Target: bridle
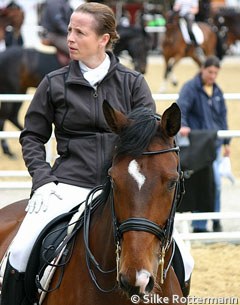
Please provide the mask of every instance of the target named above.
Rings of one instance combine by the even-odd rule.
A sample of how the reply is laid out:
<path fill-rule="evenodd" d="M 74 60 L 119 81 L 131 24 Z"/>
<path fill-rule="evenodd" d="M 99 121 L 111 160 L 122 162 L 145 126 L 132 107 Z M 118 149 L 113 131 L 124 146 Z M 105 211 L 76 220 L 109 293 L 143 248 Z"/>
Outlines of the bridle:
<path fill-rule="evenodd" d="M 161 277 L 160 282 L 163 283 L 172 259 L 174 254 L 174 250 L 170 260 L 166 269 L 164 269 L 164 262 L 165 254 L 169 248 L 172 242 L 172 237 L 175 213 L 177 207 L 180 203 L 185 192 L 184 187 L 184 183 L 183 174 L 180 168 L 180 162 L 178 166 L 179 179 L 178 180 L 175 189 L 173 201 L 169 216 L 164 227 L 161 227 L 157 224 L 145 218 L 137 217 L 133 217 L 125 220 L 121 223 L 118 222 L 115 211 L 114 204 L 113 187 L 111 186 L 110 194 L 109 195 L 112 213 L 113 226 L 115 243 L 116 247 L 116 268 L 106 271 L 102 270 L 93 255 L 86 240 L 89 232 L 84 231 L 84 235 L 86 250 L 88 258 L 87 257 L 88 268 L 90 275 L 96 286 L 103 292 L 109 292 L 115 289 L 117 287 L 116 283 L 112 289 L 106 290 L 100 287 L 96 279 L 95 275 L 90 267 L 90 260 L 96 268 L 102 273 L 117 272 L 117 284 L 119 279 L 119 266 L 121 246 L 121 240 L 124 233 L 130 231 L 142 231 L 150 233 L 156 236 L 161 242 L 161 251 L 159 260 L 159 264 L 161 269 Z M 179 155 L 180 148 L 177 145 L 171 148 L 154 151 L 146 151 L 141 154 L 144 156 L 151 156 L 155 155 L 168 153 L 175 152 Z M 84 219 L 84 224 L 87 220 L 89 225 L 89 219 Z M 88 202 L 85 207 L 89 206 Z M 85 223 L 83 228 L 86 228 Z M 90 213 L 88 213 L 88 214 L 90 218 Z"/>

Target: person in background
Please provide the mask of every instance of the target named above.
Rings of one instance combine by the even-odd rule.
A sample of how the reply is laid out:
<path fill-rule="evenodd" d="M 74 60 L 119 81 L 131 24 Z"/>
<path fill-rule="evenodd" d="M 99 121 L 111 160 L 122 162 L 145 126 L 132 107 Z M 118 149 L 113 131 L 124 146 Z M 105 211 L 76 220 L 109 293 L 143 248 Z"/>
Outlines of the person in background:
<path fill-rule="evenodd" d="M 179 132 L 181 136 L 188 136 L 191 130 L 210 130 L 214 131 L 221 130 L 228 130 L 227 117 L 227 110 L 222 90 L 220 88 L 217 84 L 216 81 L 220 68 L 220 60 L 215 56 L 209 56 L 202 66 L 201 70 L 195 77 L 184 84 L 180 92 L 177 102 L 181 110 L 182 116 L 182 126 Z M 219 169 L 222 153 L 222 145 L 223 147 L 223 156 L 230 156 L 230 147 L 229 145 L 230 139 L 216 139 L 216 158 L 213 164 L 213 169 L 215 189 L 214 209 L 215 213 L 220 211 L 221 183 L 221 178 Z M 203 220 L 199 221 L 193 221 L 193 232 L 206 232 L 207 221 Z M 213 231 L 221 231 L 222 228 L 219 220 L 213 220 Z"/>
<path fill-rule="evenodd" d="M 58 49 L 64 53 L 68 55 L 69 53 L 66 37 L 67 35 L 69 21 L 73 10 L 69 3 L 69 0 L 47 0 L 43 3 L 42 8 L 40 24 L 44 28 L 43 34 L 43 38 L 48 41 Z"/>
<path fill-rule="evenodd" d="M 197 15 L 199 11 L 199 1 L 197 0 L 176 0 L 174 3 L 173 7 L 173 11 L 178 13 L 180 17 L 182 17 L 186 20 L 188 33 L 192 43 L 195 47 L 196 54 L 202 63 L 205 59 L 205 56 L 203 51 L 201 47 L 199 45 L 193 32 L 192 27 L 195 20 L 196 13 Z"/>

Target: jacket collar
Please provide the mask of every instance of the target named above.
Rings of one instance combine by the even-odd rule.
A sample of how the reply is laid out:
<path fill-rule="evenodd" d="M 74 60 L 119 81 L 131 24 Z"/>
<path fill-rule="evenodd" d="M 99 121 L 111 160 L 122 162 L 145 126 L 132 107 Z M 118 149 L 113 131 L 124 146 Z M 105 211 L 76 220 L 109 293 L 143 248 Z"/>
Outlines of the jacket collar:
<path fill-rule="evenodd" d="M 79 62 L 75 60 L 74 60 L 70 62 L 67 76 L 66 77 L 66 82 L 67 84 L 72 83 L 83 84 L 89 86 L 91 85 L 84 79 L 84 78 L 79 66 Z M 116 70 L 116 67 L 119 62 L 118 58 L 111 52 L 109 51 L 107 51 L 108 56 L 109 54 L 110 62 L 110 67 L 108 72 L 106 76 L 104 77 L 106 77 L 114 71 Z"/>

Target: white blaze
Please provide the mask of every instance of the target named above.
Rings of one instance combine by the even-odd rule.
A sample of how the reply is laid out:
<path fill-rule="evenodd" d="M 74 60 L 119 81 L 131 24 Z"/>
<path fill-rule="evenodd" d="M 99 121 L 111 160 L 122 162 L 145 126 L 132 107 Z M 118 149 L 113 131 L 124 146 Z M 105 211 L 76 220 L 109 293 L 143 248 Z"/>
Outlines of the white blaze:
<path fill-rule="evenodd" d="M 132 160 L 129 164 L 128 169 L 129 174 L 133 177 L 133 179 L 137 182 L 139 190 L 140 190 L 144 183 L 146 179 L 144 175 L 140 173 L 140 169 L 139 165 L 136 160 Z"/>

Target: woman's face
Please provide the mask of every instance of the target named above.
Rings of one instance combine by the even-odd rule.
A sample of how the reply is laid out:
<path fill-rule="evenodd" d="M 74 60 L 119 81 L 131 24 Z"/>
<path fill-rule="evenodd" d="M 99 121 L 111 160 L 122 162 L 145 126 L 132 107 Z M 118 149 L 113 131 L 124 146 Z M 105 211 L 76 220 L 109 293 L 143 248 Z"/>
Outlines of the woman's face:
<path fill-rule="evenodd" d="M 110 37 L 108 33 L 100 36 L 96 33 L 95 29 L 96 25 L 93 15 L 86 13 L 78 12 L 74 12 L 70 18 L 70 22 L 68 28 L 68 34 L 67 38 L 69 50 L 70 58 L 74 60 L 79 60 L 81 61 L 91 68 L 95 68 L 97 66 L 101 63 L 105 56 L 105 48 L 107 44 Z"/>
<path fill-rule="evenodd" d="M 201 74 L 202 78 L 204 84 L 209 86 L 213 85 L 216 80 L 217 76 L 218 76 L 219 68 L 214 66 L 210 66 L 206 68 L 202 68 Z"/>

